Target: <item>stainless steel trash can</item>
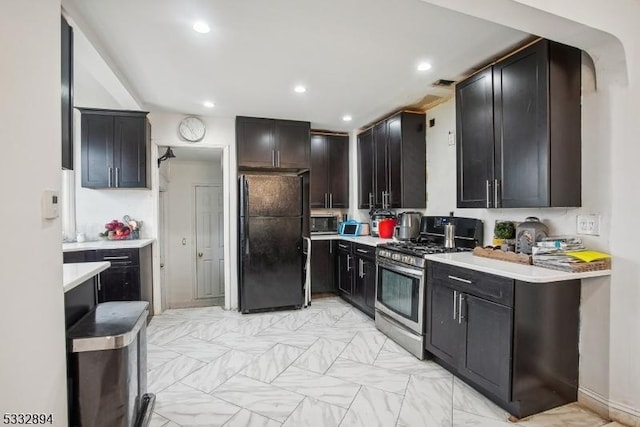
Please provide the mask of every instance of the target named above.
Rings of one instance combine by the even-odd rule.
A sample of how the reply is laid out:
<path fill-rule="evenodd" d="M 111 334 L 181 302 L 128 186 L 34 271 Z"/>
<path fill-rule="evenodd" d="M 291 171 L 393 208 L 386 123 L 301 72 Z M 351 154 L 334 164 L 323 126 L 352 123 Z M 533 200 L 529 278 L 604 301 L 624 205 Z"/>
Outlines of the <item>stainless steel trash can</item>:
<path fill-rule="evenodd" d="M 146 393 L 147 383 L 147 361 L 146 324 L 148 312 L 148 302 L 140 301 L 128 301 L 126 302 L 108 302 L 99 304 L 67 331 L 70 359 L 69 367 L 72 379 L 70 425 L 80 427 L 135 427 L 148 425 L 156 396 Z"/>

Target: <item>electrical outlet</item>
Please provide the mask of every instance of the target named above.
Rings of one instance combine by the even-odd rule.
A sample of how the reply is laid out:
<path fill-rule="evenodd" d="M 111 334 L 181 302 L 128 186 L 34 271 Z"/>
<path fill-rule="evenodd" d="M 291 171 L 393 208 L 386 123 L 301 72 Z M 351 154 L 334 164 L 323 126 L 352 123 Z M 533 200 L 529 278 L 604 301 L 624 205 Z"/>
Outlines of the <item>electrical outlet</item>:
<path fill-rule="evenodd" d="M 455 145 L 455 132 L 451 131 L 449 131 L 448 136 L 448 145 L 451 146 Z"/>
<path fill-rule="evenodd" d="M 577 234 L 586 235 L 593 235 L 597 236 L 600 235 L 599 229 L 600 227 L 600 216 L 595 214 L 589 214 L 587 215 L 577 215 Z"/>

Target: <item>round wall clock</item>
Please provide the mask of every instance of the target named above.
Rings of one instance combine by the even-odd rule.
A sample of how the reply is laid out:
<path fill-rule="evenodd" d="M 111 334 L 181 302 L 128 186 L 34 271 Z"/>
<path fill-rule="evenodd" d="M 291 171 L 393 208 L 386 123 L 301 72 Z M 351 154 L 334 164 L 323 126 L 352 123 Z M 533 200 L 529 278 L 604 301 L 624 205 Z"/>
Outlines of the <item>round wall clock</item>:
<path fill-rule="evenodd" d="M 179 133 L 181 137 L 185 140 L 189 142 L 196 142 L 200 141 L 204 138 L 205 132 L 205 125 L 203 121 L 197 117 L 193 116 L 189 116 L 181 120 L 179 127 Z"/>

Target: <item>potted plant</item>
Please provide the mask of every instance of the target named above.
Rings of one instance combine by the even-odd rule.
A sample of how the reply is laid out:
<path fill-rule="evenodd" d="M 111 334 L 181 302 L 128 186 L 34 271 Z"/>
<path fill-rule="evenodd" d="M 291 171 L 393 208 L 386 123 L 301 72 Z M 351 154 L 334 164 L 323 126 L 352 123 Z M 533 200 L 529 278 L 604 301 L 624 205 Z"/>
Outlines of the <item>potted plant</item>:
<path fill-rule="evenodd" d="M 494 229 L 494 237 L 493 242 L 494 246 L 503 246 L 502 250 L 509 250 L 508 245 L 509 244 L 508 240 L 515 238 L 515 225 L 510 221 L 496 221 Z M 504 247 L 506 244 L 506 248 Z"/>

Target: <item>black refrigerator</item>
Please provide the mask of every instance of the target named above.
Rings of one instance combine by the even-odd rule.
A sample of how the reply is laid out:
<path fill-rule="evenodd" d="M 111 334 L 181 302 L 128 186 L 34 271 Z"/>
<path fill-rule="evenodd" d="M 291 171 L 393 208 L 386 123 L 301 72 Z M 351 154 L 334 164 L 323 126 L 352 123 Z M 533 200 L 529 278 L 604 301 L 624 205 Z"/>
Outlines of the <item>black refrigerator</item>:
<path fill-rule="evenodd" d="M 305 220 L 304 185 L 303 177 L 294 175 L 270 175 L 248 174 L 239 176 L 239 206 L 240 210 L 239 233 L 239 306 L 242 313 L 284 308 L 300 308 L 303 302 L 303 237 Z"/>

